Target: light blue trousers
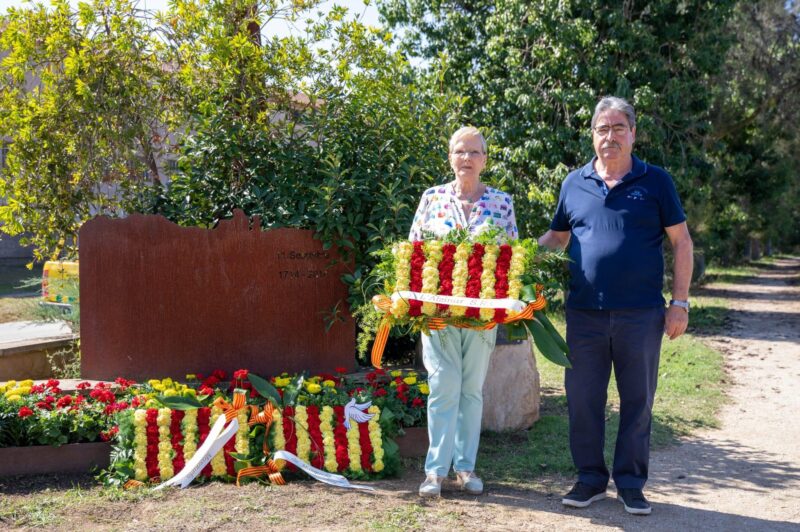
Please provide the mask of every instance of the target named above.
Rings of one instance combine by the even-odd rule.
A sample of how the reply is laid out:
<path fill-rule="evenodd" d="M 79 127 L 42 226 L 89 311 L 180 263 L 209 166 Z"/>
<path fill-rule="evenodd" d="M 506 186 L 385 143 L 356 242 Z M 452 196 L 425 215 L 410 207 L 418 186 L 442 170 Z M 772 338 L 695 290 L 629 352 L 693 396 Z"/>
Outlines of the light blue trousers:
<path fill-rule="evenodd" d="M 482 390 L 488 368 L 490 356 L 495 346 L 497 330 L 477 331 L 449 326 L 440 331 L 432 331 L 430 336 L 422 334 L 423 362 L 428 373 L 429 393 L 427 411 L 430 447 L 427 454 L 425 466 L 426 473 L 446 477 L 451 466 L 457 471 L 474 471 L 480 436 L 483 403 Z"/>

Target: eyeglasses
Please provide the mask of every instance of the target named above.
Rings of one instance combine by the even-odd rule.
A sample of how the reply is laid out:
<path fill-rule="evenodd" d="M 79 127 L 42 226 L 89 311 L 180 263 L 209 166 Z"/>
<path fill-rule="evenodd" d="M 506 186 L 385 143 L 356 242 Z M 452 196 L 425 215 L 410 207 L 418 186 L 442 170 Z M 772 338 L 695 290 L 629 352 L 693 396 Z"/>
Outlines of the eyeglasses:
<path fill-rule="evenodd" d="M 458 150 L 450 153 L 457 157 L 462 157 L 466 156 L 469 158 L 479 157 L 479 156 L 483 155 L 483 151 L 468 151 Z"/>
<path fill-rule="evenodd" d="M 609 126 L 607 125 L 596 126 L 593 130 L 596 134 L 602 137 L 607 136 L 609 132 L 613 132 L 615 136 L 624 134 L 626 132 L 631 128 L 628 125 L 620 123 Z"/>

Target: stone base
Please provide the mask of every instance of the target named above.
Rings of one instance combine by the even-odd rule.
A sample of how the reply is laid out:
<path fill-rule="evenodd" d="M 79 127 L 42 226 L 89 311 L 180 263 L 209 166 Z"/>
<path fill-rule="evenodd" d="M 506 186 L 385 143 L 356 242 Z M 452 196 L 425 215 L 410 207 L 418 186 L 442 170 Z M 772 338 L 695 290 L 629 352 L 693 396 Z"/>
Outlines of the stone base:
<path fill-rule="evenodd" d="M 497 345 L 492 355 L 483 391 L 483 403 L 482 430 L 497 431 L 506 431 L 528 429 L 539 418 L 540 398 L 540 381 L 535 359 L 532 355 L 529 341 L 513 344 Z"/>
<path fill-rule="evenodd" d="M 402 457 L 414 458 L 425 457 L 429 446 L 428 432 L 426 427 L 403 427 L 404 434 L 396 437 L 395 440 L 399 448 L 399 455 Z"/>
<path fill-rule="evenodd" d="M 98 442 L 96 443 L 80 443 L 63 445 L 59 447 L 45 446 L 13 447 L 0 448 L 0 476 L 49 474 L 64 473 L 88 473 L 94 468 L 107 468 L 110 462 L 111 442 Z"/>

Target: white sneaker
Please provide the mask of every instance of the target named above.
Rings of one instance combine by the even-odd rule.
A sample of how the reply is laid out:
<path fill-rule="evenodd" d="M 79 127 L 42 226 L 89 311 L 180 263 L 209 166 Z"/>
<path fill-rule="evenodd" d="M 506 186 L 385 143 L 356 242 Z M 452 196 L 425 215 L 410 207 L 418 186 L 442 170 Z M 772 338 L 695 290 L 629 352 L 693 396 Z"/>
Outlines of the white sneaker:
<path fill-rule="evenodd" d="M 445 477 L 440 477 L 434 474 L 429 474 L 419 488 L 419 495 L 423 497 L 439 497 L 441 494 L 441 487 Z"/>
<path fill-rule="evenodd" d="M 461 490 L 473 495 L 479 495 L 483 493 L 483 481 L 472 471 L 457 471 L 456 474 L 458 484 Z"/>

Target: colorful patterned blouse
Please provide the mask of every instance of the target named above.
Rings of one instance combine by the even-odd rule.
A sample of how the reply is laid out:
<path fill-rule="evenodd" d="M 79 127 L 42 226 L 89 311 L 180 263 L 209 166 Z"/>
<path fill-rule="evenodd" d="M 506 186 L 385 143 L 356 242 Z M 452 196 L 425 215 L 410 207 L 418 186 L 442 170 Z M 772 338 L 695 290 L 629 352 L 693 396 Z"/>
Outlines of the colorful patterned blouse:
<path fill-rule="evenodd" d="M 412 224 L 408 240 L 415 241 L 422 240 L 422 231 L 430 231 L 440 238 L 452 230 L 466 227 L 471 234 L 479 234 L 488 226 L 498 226 L 504 229 L 511 239 L 519 238 L 511 196 L 503 192 L 487 186 L 486 191 L 474 205 L 467 220 L 455 190 L 455 182 L 428 188 L 423 194 Z"/>

